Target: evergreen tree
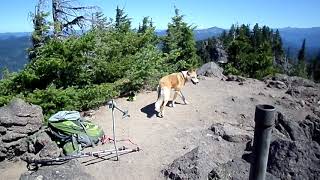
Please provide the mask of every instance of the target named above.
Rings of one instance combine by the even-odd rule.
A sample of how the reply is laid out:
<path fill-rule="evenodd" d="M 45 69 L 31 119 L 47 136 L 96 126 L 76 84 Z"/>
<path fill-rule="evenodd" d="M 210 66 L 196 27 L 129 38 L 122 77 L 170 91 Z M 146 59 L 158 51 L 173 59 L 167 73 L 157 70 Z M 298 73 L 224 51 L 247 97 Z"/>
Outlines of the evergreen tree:
<path fill-rule="evenodd" d="M 259 23 L 256 23 L 253 29 L 253 36 L 252 34 L 251 40 L 253 44 L 254 48 L 258 48 L 262 42 L 262 33 L 260 28 L 258 24 Z"/>
<path fill-rule="evenodd" d="M 223 31 L 219 37 L 220 41 L 221 40 L 224 45 L 227 45 L 229 40 L 228 39 L 228 34 L 226 30 L 223 30 Z"/>
<path fill-rule="evenodd" d="M 92 18 L 92 28 L 95 29 L 106 29 L 111 24 L 108 20 L 107 17 L 106 18 L 102 12 L 95 12 L 97 13 L 93 13 Z"/>
<path fill-rule="evenodd" d="M 139 25 L 138 31 L 137 32 L 140 37 L 141 37 L 141 42 L 140 40 L 141 47 L 145 46 L 145 44 L 151 44 L 156 45 L 158 42 L 158 38 L 155 32 L 155 27 L 153 27 L 152 20 L 148 17 L 144 17 L 142 21 L 142 25 Z"/>
<path fill-rule="evenodd" d="M 170 63 L 176 67 L 176 69 L 180 71 L 196 67 L 199 62 L 199 58 L 196 53 L 196 44 L 194 39 L 193 32 L 194 28 L 190 26 L 185 22 L 183 20 L 183 16 L 179 14 L 179 10 L 175 7 L 175 15 L 172 19 L 172 22 L 168 24 L 167 34 L 164 38 L 163 43 L 163 52 L 172 56 Z"/>
<path fill-rule="evenodd" d="M 142 21 L 142 25 L 141 26 L 139 25 L 138 33 L 145 33 L 148 27 L 152 27 L 151 22 L 150 20 L 149 22 L 149 17 L 144 17 Z"/>
<path fill-rule="evenodd" d="M 236 35 L 236 28 L 234 24 L 232 24 L 228 33 L 228 37 L 229 41 L 230 42 L 235 39 Z"/>
<path fill-rule="evenodd" d="M 273 49 L 276 59 L 278 59 L 282 56 L 284 55 L 284 51 L 282 45 L 282 40 L 278 29 L 277 29 L 273 37 Z"/>
<path fill-rule="evenodd" d="M 320 50 L 317 56 L 316 56 L 312 62 L 312 76 L 314 81 L 319 82 L 320 82 Z"/>
<path fill-rule="evenodd" d="M 295 63 L 292 74 L 296 76 L 299 76 L 304 78 L 308 78 L 308 70 L 310 75 L 310 67 L 307 67 L 305 56 L 305 42 L 306 44 L 305 38 L 302 43 L 301 49 L 299 50 L 298 55 L 298 61 L 296 65 Z"/>
<path fill-rule="evenodd" d="M 126 32 L 130 31 L 131 26 L 131 22 L 130 17 L 129 19 L 127 13 L 126 15 L 123 9 L 121 9 L 117 6 L 116 10 L 115 27 L 116 28 L 121 31 Z"/>
<path fill-rule="evenodd" d="M 306 40 L 304 39 L 302 43 L 302 44 L 301 48 L 298 53 L 298 58 L 297 56 L 298 60 L 298 61 L 301 65 L 301 63 L 305 63 L 305 46 Z"/>
<path fill-rule="evenodd" d="M 272 55 L 271 34 L 272 32 L 269 27 L 265 26 L 260 29 L 257 23 L 251 31 L 248 25 L 244 25 L 238 26 L 235 29 L 236 38 L 227 46 L 228 48 L 229 63 L 225 67 L 226 73 L 239 74 L 250 77 L 257 78 L 261 78 L 275 71 L 273 66 Z"/>
<path fill-rule="evenodd" d="M 44 3 L 43 0 L 39 0 L 38 3 L 35 8 L 35 12 L 36 13 L 32 14 L 33 20 L 34 31 L 33 31 L 31 39 L 32 45 L 32 47 L 28 49 L 28 54 L 30 62 L 31 61 L 36 57 L 37 51 L 38 48 L 44 45 L 44 44 L 49 38 L 49 32 L 50 26 L 49 28 L 49 23 L 46 19 L 49 15 L 49 13 L 44 12 L 43 7 Z"/>

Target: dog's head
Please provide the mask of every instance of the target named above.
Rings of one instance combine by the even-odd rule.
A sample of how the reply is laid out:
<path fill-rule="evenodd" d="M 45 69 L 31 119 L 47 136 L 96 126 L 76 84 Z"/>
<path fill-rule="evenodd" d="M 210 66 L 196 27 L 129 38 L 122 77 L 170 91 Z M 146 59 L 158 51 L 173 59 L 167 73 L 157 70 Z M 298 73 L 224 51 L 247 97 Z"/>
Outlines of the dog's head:
<path fill-rule="evenodd" d="M 187 78 L 189 81 L 190 79 L 192 83 L 196 85 L 198 82 L 199 84 L 199 78 L 198 80 L 196 70 L 190 70 L 185 74 L 187 74 Z"/>

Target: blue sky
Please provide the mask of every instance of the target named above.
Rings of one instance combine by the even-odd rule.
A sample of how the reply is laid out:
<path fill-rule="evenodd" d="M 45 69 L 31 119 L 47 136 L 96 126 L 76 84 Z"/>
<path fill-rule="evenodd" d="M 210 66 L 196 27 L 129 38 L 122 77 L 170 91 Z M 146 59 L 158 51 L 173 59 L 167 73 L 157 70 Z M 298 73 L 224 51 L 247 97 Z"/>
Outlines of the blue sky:
<path fill-rule="evenodd" d="M 77 0 L 84 5 L 98 5 L 107 17 L 114 17 L 116 5 L 124 9 L 132 19 L 134 27 L 137 27 L 144 16 L 150 16 L 153 20 L 157 29 L 165 29 L 172 16 L 174 15 L 174 4 L 178 7 L 185 16 L 186 22 L 195 25 L 199 28 L 206 28 L 215 26 L 225 28 L 229 28 L 232 23 L 243 23 L 252 25 L 256 23 L 267 25 L 273 28 L 282 27 L 316 27 L 320 26 L 320 15 L 319 11 L 320 5 L 320 0 Z M 19 32 L 32 31 L 32 27 L 31 18 L 27 15 L 33 10 L 37 0 L 2 0 L 0 8 L 0 32 Z"/>

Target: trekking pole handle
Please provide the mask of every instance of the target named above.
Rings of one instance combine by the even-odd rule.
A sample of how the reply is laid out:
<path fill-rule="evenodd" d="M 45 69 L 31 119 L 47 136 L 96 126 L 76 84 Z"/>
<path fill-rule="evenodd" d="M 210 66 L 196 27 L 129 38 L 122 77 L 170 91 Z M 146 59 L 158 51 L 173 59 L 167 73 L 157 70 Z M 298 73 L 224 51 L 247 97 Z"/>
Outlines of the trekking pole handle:
<path fill-rule="evenodd" d="M 130 114 L 129 116 L 128 111 L 125 111 L 116 106 L 116 103 L 113 99 L 109 101 L 108 100 L 107 105 L 108 105 L 110 109 L 114 109 L 114 108 L 118 110 L 123 113 L 122 119 L 123 118 L 130 117 Z"/>

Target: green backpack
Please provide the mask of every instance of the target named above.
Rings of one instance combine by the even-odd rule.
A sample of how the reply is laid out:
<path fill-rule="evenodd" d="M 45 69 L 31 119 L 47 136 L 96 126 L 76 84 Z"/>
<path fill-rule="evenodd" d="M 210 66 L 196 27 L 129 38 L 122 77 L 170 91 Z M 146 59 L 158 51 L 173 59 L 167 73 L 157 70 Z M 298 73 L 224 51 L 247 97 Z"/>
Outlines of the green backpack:
<path fill-rule="evenodd" d="M 50 117 L 48 121 L 48 126 L 50 129 L 52 134 L 62 146 L 63 150 L 66 155 L 74 155 L 78 153 L 85 147 L 93 146 L 99 142 L 104 135 L 104 131 L 100 126 L 96 125 L 89 121 L 84 120 L 80 115 L 80 113 L 76 111 L 59 111 L 59 112 Z"/>

